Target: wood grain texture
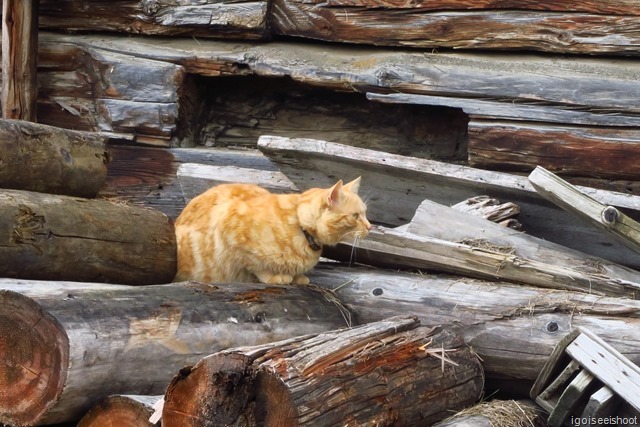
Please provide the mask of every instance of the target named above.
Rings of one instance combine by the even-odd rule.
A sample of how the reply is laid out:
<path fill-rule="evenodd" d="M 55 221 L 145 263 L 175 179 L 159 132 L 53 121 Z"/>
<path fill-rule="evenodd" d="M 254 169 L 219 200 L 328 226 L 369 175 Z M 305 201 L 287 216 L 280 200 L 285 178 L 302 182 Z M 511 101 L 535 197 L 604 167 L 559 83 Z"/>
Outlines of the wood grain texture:
<path fill-rule="evenodd" d="M 49 280 L 69 280 L 120 283 L 139 285 L 170 282 L 175 275 L 176 263 L 176 244 L 173 223 L 162 213 L 151 209 L 127 205 L 121 202 L 87 199 L 16 190 L 1 190 L 0 198 L 0 275 L 8 277 Z"/>
<path fill-rule="evenodd" d="M 309 38 L 327 41 L 370 44 L 386 46 L 408 46 L 424 48 L 438 48 L 442 47 L 462 49 L 533 50 L 564 53 L 579 53 L 583 54 L 606 53 L 637 55 L 640 43 L 638 19 L 634 16 L 608 15 L 580 13 L 495 9 L 467 11 L 462 10 L 430 12 L 415 5 L 395 7 L 388 5 L 381 7 L 377 1 L 358 6 L 320 3 L 310 4 L 303 0 L 273 0 L 273 30 L 276 34 Z"/>
<path fill-rule="evenodd" d="M 160 423 L 152 423 L 148 420 L 154 412 L 153 405 L 163 396 L 129 395 L 113 395 L 108 397 L 93 407 L 82 417 L 77 425 L 79 427 L 104 427 L 108 426 L 139 427 L 149 427 L 160 426 Z"/>
<path fill-rule="evenodd" d="M 447 330 L 419 327 L 416 319 L 409 316 L 397 317 L 353 328 L 302 337 L 262 346 L 231 349 L 206 357 L 193 367 L 178 374 L 167 390 L 162 420 L 170 425 L 216 426 L 233 424 L 235 419 L 245 426 L 263 426 L 409 425 L 430 424 L 445 417 L 449 412 L 469 405 L 479 396 L 483 383 L 480 363 L 460 338 Z M 195 393 L 202 398 L 196 400 L 189 397 Z"/>
<path fill-rule="evenodd" d="M 451 205 L 478 195 L 486 195 L 518 204 L 521 208 L 519 219 L 526 231 L 535 236 L 624 265 L 640 267 L 636 253 L 618 245 L 616 240 L 599 230 L 575 220 L 573 216 L 551 205 L 541 197 L 524 177 L 505 173 L 489 171 L 424 159 L 395 155 L 316 140 L 271 137 L 265 136 L 259 140 L 259 147 L 301 191 L 313 187 L 331 184 L 337 176 L 348 180 L 362 175 L 361 193 L 368 201 L 368 218 L 377 223 L 396 226 L 408 223 L 423 200 L 428 199 L 444 205 Z M 582 187 L 581 190 L 604 203 L 620 207 L 630 216 L 637 220 L 639 215 L 640 197 Z"/>
<path fill-rule="evenodd" d="M 106 179 L 109 157 L 105 143 L 107 138 L 96 134 L 72 131 L 24 121 L 10 120 L 0 120 L 0 187 L 87 197 L 94 197 L 100 190 Z"/>
<path fill-rule="evenodd" d="M 31 121 L 36 121 L 36 100 L 38 95 L 37 74 L 38 29 L 38 1 L 5 0 L 2 5 L 2 82 L 1 91 L 2 117 L 6 119 L 17 119 Z"/>
<path fill-rule="evenodd" d="M 144 2 L 128 0 L 106 3 L 100 0 L 90 0 L 79 3 L 72 0 L 40 0 L 41 13 L 40 28 L 70 31 L 112 31 L 126 33 L 173 36 L 187 36 L 250 39 L 261 39 L 267 37 L 267 1 L 236 1 L 188 0 L 150 1 Z"/>
<path fill-rule="evenodd" d="M 315 268 L 310 277 L 314 284 L 334 290 L 342 302 L 354 311 L 359 322 L 377 321 L 400 313 L 416 314 L 424 325 L 457 324 L 465 340 L 481 358 L 486 378 L 536 379 L 556 344 L 565 334 L 579 326 L 587 327 L 635 363 L 640 363 L 640 301 L 596 296 L 573 292 L 555 291 L 534 287 L 444 275 L 403 273 L 363 268 L 358 269 L 323 265 Z"/>
<path fill-rule="evenodd" d="M 312 333 L 318 333 L 345 326 L 346 310 L 326 298 L 328 292 L 304 287 L 271 287 L 255 284 L 210 285 L 187 283 L 139 287 L 90 283 L 46 282 L 0 279 L 0 356 L 7 364 L 0 381 L 3 392 L 0 396 L 0 423 L 14 425 L 42 425 L 77 420 L 89 409 L 111 394 L 162 394 L 175 372 L 211 353 L 235 346 L 256 345 Z"/>
<path fill-rule="evenodd" d="M 539 166 L 560 174 L 612 179 L 637 179 L 640 174 L 640 128 L 614 128 L 586 127 L 494 121 L 478 121 L 472 120 L 469 124 L 469 165 L 497 170 L 530 171 Z"/>

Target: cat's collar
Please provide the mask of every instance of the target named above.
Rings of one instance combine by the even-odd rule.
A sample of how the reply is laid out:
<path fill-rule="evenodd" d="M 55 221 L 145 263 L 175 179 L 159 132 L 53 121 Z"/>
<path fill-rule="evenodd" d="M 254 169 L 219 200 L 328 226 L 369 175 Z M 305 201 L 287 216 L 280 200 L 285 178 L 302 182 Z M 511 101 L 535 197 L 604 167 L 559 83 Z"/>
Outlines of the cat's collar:
<path fill-rule="evenodd" d="M 317 241 L 315 237 L 312 236 L 309 232 L 304 229 L 302 229 L 302 231 L 309 244 L 309 247 L 314 251 L 318 251 L 322 249 L 322 245 Z"/>

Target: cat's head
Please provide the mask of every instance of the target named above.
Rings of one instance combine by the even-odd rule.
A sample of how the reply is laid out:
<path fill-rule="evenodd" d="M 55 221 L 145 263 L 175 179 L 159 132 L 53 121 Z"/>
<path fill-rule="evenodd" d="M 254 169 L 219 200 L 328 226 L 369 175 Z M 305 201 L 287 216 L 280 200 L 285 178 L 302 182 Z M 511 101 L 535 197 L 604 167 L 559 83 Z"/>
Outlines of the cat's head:
<path fill-rule="evenodd" d="M 366 217 L 366 205 L 358 194 L 360 183 L 360 177 L 344 185 L 341 179 L 329 189 L 313 189 L 304 193 L 302 200 L 307 202 L 300 204 L 298 212 L 302 227 L 314 231 L 319 242 L 326 245 L 334 245 L 343 239 L 363 238 L 367 236 L 371 226 Z"/>

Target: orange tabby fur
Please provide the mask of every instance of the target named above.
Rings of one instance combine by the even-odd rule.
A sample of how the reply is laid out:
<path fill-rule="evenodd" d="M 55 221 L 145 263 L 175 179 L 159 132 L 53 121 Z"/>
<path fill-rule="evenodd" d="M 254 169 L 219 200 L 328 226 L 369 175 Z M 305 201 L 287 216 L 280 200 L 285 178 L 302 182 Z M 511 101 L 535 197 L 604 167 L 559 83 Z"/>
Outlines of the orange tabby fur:
<path fill-rule="evenodd" d="M 308 284 L 309 280 L 304 274 L 317 264 L 321 252 L 311 244 L 335 245 L 346 236 L 365 238 L 371 226 L 366 217 L 366 206 L 357 194 L 360 182 L 358 178 L 344 186 L 341 180 L 329 189 L 313 188 L 301 194 L 277 195 L 255 185 L 247 184 L 225 184 L 214 187 L 193 199 L 187 206 L 176 221 L 176 234 L 178 246 L 178 271 L 175 281 L 194 280 L 206 282 L 247 282 L 256 281 L 273 284 Z M 309 241 L 303 230 L 311 236 Z"/>

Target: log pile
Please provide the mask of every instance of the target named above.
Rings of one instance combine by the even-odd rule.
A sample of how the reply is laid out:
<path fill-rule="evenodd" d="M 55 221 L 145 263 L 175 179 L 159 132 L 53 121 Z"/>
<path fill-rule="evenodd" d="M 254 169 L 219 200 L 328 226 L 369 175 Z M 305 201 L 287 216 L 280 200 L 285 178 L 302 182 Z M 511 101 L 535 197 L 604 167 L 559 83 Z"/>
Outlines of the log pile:
<path fill-rule="evenodd" d="M 545 0 L 392 2 L 379 0 L 117 1 L 40 0 L 31 9 L 14 1 L 3 2 L 3 115 L 42 122 L 0 121 L 0 352 L 4 368 L 0 377 L 0 424 L 20 426 L 80 421 L 80 425 L 418 425 L 435 423 L 497 389 L 510 398 L 526 397 L 557 343 L 578 327 L 587 327 L 635 364 L 640 363 L 640 257 L 640 186 L 638 160 L 640 77 L 637 70 L 640 8 L 632 0 L 569 2 Z M 173 282 L 176 251 L 172 221 L 191 198 L 219 182 L 257 183 L 275 192 L 300 191 L 361 175 L 373 230 L 357 247 L 347 240 L 322 255 L 357 267 L 329 263 L 314 270 L 310 287 Z M 488 414 L 470 411 L 440 425 L 496 422 Z M 343 43 L 339 45 L 307 43 L 305 39 Z M 563 175 L 572 185 L 538 166 Z"/>

